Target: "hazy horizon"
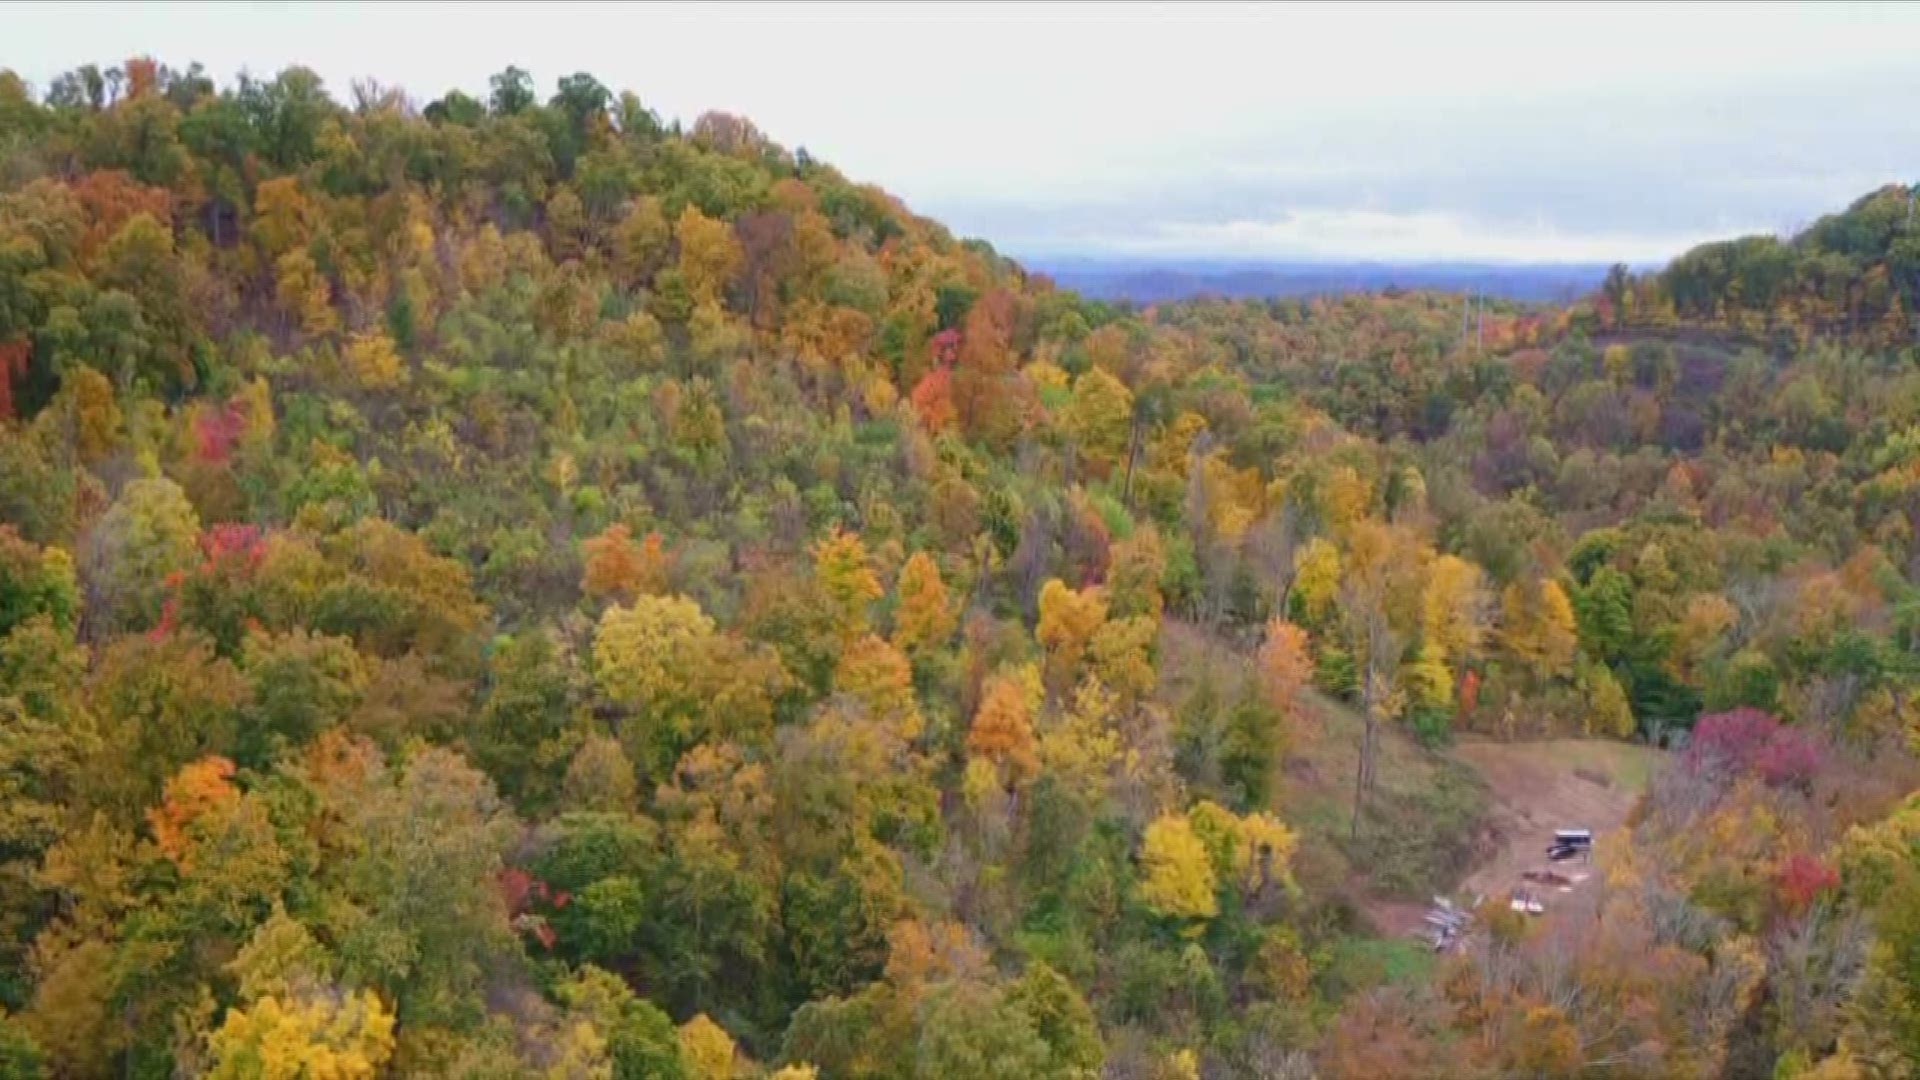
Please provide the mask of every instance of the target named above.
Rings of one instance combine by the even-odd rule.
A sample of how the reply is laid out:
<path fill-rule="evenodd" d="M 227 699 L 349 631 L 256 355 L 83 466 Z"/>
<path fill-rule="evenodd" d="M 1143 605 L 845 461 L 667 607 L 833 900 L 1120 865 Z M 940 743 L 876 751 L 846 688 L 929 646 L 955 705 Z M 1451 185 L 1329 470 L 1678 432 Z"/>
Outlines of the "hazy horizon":
<path fill-rule="evenodd" d="M 314 68 L 342 100 L 356 78 L 402 87 L 421 105 L 453 88 L 484 94 L 487 77 L 512 63 L 532 71 L 544 95 L 561 75 L 583 70 L 686 123 L 710 108 L 743 114 L 787 147 L 804 147 L 856 179 L 881 185 L 921 212 L 1024 260 L 1099 259 L 1161 264 L 1196 259 L 1239 263 L 1657 264 L 1696 243 L 1747 232 L 1785 232 L 1882 184 L 1920 176 L 1920 68 L 1908 56 L 1920 33 L 1920 7 L 1879 5 L 1792 5 L 1737 11 L 1712 6 L 1511 8 L 838 5 L 614 8 L 542 5 L 538 21 L 510 4 L 461 9 L 457 48 L 419 49 L 446 26 L 449 9 L 429 5 L 252 5 L 10 7 L 8 65 L 41 89 L 62 70 L 146 53 L 177 67 L 198 59 L 223 84 L 244 69 L 267 75 L 295 62 Z"/>

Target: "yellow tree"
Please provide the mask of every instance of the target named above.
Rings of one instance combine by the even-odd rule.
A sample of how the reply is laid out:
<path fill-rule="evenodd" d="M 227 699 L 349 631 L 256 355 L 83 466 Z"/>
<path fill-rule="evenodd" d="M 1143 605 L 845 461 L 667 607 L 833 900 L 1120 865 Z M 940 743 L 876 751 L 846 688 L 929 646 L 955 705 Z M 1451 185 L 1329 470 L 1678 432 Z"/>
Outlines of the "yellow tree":
<path fill-rule="evenodd" d="M 690 205 L 684 209 L 674 228 L 679 247 L 678 267 L 682 279 L 695 304 L 720 302 L 726 289 L 737 275 L 743 260 L 742 250 L 731 229 L 725 222 L 706 217 L 697 207 Z"/>
<path fill-rule="evenodd" d="M 1106 793 L 1114 766 L 1120 759 L 1124 749 L 1119 732 L 1112 722 L 1112 715 L 1118 699 L 1096 679 L 1087 678 L 1076 689 L 1072 705 L 1057 722 L 1050 725 L 1040 739 L 1039 752 L 1049 778 L 1081 797 L 1088 804 L 1094 804 Z"/>
<path fill-rule="evenodd" d="M 295 321 L 305 333 L 315 335 L 328 333 L 339 328 L 339 317 L 333 308 L 331 286 L 312 256 L 303 248 L 297 248 L 281 256 L 275 263 L 275 298 L 283 312 Z"/>
<path fill-rule="evenodd" d="M 1578 643 L 1576 622 L 1571 603 L 1562 587 L 1553 579 L 1516 580 L 1503 591 L 1501 640 L 1506 649 L 1538 678 L 1553 678 L 1566 674 L 1571 666 Z"/>
<path fill-rule="evenodd" d="M 884 593 L 859 533 L 836 529 L 816 544 L 813 550 L 815 577 L 832 610 L 833 622 L 843 640 L 849 641 L 868 632 L 870 605 Z"/>
<path fill-rule="evenodd" d="M 1674 677 L 1684 683 L 1696 683 L 1701 666 L 1710 658 L 1725 636 L 1738 622 L 1738 611 L 1728 600 L 1714 593 L 1696 593 L 1688 599 L 1680 620 L 1674 630 L 1674 638 L 1669 657 L 1669 666 Z"/>
<path fill-rule="evenodd" d="M 1429 567 L 1423 599 L 1422 636 L 1425 644 L 1433 648 L 1441 662 L 1456 664 L 1471 658 L 1478 652 L 1483 639 L 1487 605 L 1483 573 L 1477 565 L 1455 555 L 1443 554 L 1436 557 Z"/>
<path fill-rule="evenodd" d="M 1035 637 L 1047 651 L 1050 683 L 1057 687 L 1070 686 L 1088 647 L 1106 620 L 1106 603 L 1102 591 L 1095 586 L 1075 591 L 1056 578 L 1048 580 L 1042 588 L 1039 598 L 1039 618 Z"/>
<path fill-rule="evenodd" d="M 276 259 L 293 249 L 309 244 L 315 230 L 314 224 L 318 215 L 312 203 L 299 188 L 299 178 L 292 176 L 282 176 L 261 181 L 256 190 L 251 234 L 268 259 Z"/>
<path fill-rule="evenodd" d="M 661 265 L 673 236 L 673 226 L 668 222 L 657 198 L 648 195 L 634 201 L 626 216 L 614 227 L 612 235 L 614 268 L 626 285 L 636 287 L 648 281 Z"/>
<path fill-rule="evenodd" d="M 1339 590 L 1342 570 L 1340 552 L 1329 541 L 1316 537 L 1302 547 L 1295 561 L 1295 578 L 1292 593 L 1298 600 L 1302 614 L 1315 626 L 1331 612 Z"/>
<path fill-rule="evenodd" d="M 1155 664 L 1155 652 L 1160 626 L 1159 620 L 1144 615 L 1131 618 L 1110 620 L 1102 624 L 1093 636 L 1087 653 L 1092 674 L 1119 695 L 1122 702 L 1130 706 L 1151 692 L 1157 683 L 1158 675 Z"/>
<path fill-rule="evenodd" d="M 1084 457 L 1102 473 L 1111 469 L 1125 449 L 1133 413 L 1133 395 L 1122 382 L 1100 367 L 1093 367 L 1075 381 L 1066 417 L 1066 429 Z"/>
<path fill-rule="evenodd" d="M 897 584 L 898 606 L 895 613 L 893 642 L 896 646 L 910 655 L 938 648 L 949 640 L 958 624 L 949 593 L 937 563 L 930 554 L 923 551 L 914 553 L 901 568 Z"/>
<path fill-rule="evenodd" d="M 1334 468 L 1324 479 L 1320 495 L 1321 512 L 1329 530 L 1337 536 L 1344 535 L 1348 528 L 1366 516 L 1372 505 L 1373 489 L 1370 481 L 1351 466 L 1342 465 Z"/>
<path fill-rule="evenodd" d="M 678 691 L 690 677 L 686 668 L 695 661 L 699 646 L 715 634 L 715 625 L 694 600 L 683 597 L 641 596 L 630 606 L 611 606 L 601 618 L 594 644 L 596 678 L 609 699 L 628 706 L 641 706 Z"/>
<path fill-rule="evenodd" d="M 1157 818 L 1146 830 L 1141 854 L 1142 872 L 1139 891 L 1142 901 L 1157 914 L 1173 919 L 1205 921 L 1217 914 L 1217 880 L 1214 864 L 1207 847 L 1186 815 L 1167 813 Z"/>
<path fill-rule="evenodd" d="M 860 702 L 872 718 L 888 722 L 904 739 L 911 740 L 919 735 L 922 723 L 913 688 L 911 663 L 898 648 L 878 636 L 868 635 L 855 641 L 843 651 L 834 678 L 835 690 Z"/>
<path fill-rule="evenodd" d="M 1399 716 L 1405 704 L 1396 684 L 1409 642 L 1417 628 L 1423 571 L 1432 553 L 1403 529 L 1365 517 L 1349 525 L 1347 558 L 1339 589 L 1340 609 L 1361 680 L 1363 727 L 1356 779 L 1352 828 L 1357 835 L 1363 817 L 1365 802 L 1374 785 L 1379 724 Z"/>
<path fill-rule="evenodd" d="M 727 1032 L 702 1012 L 679 1028 L 679 1039 L 683 1059 L 692 1080 L 732 1080 L 741 1073 L 737 1047 Z"/>
<path fill-rule="evenodd" d="M 208 1043 L 213 1065 L 206 1075 L 212 1080 L 368 1080 L 380 1074 L 393 1052 L 395 1017 L 370 990 L 339 995 L 317 994 L 285 1001 L 268 994 L 243 1009 L 232 1009 Z"/>
<path fill-rule="evenodd" d="M 383 332 L 355 334 L 345 349 L 344 358 L 348 371 L 358 386 L 368 390 L 390 390 L 402 385 L 406 382 L 407 370 L 393 340 Z"/>
<path fill-rule="evenodd" d="M 1450 711 L 1454 702 L 1454 672 L 1437 646 L 1429 642 L 1421 645 L 1403 673 L 1403 681 L 1411 704 L 1418 712 L 1429 715 L 1439 715 Z"/>
<path fill-rule="evenodd" d="M 1279 884 L 1290 890 L 1296 888 L 1292 874 L 1292 859 L 1299 842 L 1298 833 L 1269 812 L 1255 812 L 1239 820 L 1237 866 L 1244 888 L 1256 892 L 1271 884 Z"/>

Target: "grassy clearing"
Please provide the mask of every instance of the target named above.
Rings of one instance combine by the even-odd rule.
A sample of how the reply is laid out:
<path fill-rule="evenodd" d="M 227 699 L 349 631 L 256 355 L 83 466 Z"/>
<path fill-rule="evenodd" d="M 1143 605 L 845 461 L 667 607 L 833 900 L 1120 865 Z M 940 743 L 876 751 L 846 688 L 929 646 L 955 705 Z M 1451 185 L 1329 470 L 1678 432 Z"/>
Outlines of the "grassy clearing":
<path fill-rule="evenodd" d="M 1487 790 L 1473 769 L 1443 752 L 1429 751 L 1391 724 L 1381 732 L 1377 785 L 1356 839 L 1352 829 L 1353 778 L 1357 769 L 1362 719 L 1346 705 L 1315 695 L 1311 703 L 1318 720 L 1297 734 L 1277 790 L 1280 813 L 1302 831 L 1315 856 L 1359 895 L 1418 899 L 1451 889 L 1472 862 L 1475 843 L 1487 805 Z"/>
<path fill-rule="evenodd" d="M 1570 772 L 1593 774 L 1604 778 L 1631 795 L 1637 796 L 1645 792 L 1656 764 L 1666 756 L 1662 751 L 1642 745 L 1597 740 L 1563 739 L 1533 744 L 1515 744 L 1516 749 L 1524 748 L 1537 754 L 1545 761 Z"/>
<path fill-rule="evenodd" d="M 1340 973 L 1339 978 L 1351 990 L 1421 981 L 1429 977 L 1437 963 L 1436 955 L 1425 943 L 1406 938 L 1367 938 L 1351 937 L 1343 940 L 1335 947 L 1327 971 Z"/>

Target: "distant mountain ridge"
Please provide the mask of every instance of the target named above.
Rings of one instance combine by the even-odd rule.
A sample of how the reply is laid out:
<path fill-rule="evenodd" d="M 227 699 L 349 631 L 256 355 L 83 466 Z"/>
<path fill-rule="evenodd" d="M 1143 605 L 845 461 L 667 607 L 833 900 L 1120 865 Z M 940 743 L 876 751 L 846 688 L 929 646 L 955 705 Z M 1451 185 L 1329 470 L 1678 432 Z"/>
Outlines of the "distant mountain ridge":
<path fill-rule="evenodd" d="M 1604 264 L 1355 263 L 1218 263 L 1114 259 L 1034 258 L 1023 261 L 1027 266 L 1088 297 L 1102 300 L 1159 303 L 1204 297 L 1236 299 L 1290 297 L 1404 290 L 1471 292 L 1522 302 L 1568 302 L 1597 290 L 1609 270 Z"/>

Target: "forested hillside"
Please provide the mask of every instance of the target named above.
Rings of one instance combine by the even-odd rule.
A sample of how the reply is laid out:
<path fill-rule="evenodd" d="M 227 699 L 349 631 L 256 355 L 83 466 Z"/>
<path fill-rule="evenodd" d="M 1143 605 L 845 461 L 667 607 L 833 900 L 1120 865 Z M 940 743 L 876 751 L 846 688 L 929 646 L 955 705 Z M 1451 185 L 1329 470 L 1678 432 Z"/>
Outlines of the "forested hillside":
<path fill-rule="evenodd" d="M 305 69 L 232 85 L 139 59 L 32 89 L 0 71 L 0 1077 L 848 1077 L 1911 1076 L 1920 1060 L 1920 352 L 1914 344 L 1920 249 L 1912 189 L 1889 187 L 1796 238 L 1714 245 L 1564 309 L 1419 293 L 1132 308 L 1085 301 L 726 114 L 681 127 L 582 73 L 543 103 L 523 71 L 428 104 L 367 84 L 337 100 Z M 1468 950 L 1436 959 L 1375 935 L 1357 900 L 1447 886 L 1466 869 L 1451 848 L 1405 874 L 1408 806 L 1458 806 L 1448 742 L 1556 736 L 1649 741 L 1678 748 L 1578 901 L 1536 923 L 1492 909 Z M 1305 784 L 1339 785 L 1338 821 L 1288 813 Z M 1318 775 L 1333 740 L 1353 775 Z"/>

